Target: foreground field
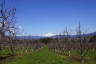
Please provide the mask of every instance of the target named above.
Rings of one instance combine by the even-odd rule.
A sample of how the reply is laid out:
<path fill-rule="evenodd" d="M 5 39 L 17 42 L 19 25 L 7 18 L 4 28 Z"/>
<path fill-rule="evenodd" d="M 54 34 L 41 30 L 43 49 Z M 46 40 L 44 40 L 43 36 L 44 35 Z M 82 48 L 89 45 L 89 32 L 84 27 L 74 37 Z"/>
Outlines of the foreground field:
<path fill-rule="evenodd" d="M 22 56 L 18 56 L 11 58 L 8 59 L 12 61 L 7 61 L 7 60 L 1 63 L 4 64 L 80 64 L 80 62 L 75 60 L 68 56 L 61 55 L 57 55 L 57 54 L 51 51 L 49 51 L 48 46 L 47 48 L 46 46 L 42 48 L 29 54 L 28 54 Z M 85 61 L 87 62 L 84 64 L 95 64 L 96 62 L 96 61 L 92 59 L 92 60 Z"/>

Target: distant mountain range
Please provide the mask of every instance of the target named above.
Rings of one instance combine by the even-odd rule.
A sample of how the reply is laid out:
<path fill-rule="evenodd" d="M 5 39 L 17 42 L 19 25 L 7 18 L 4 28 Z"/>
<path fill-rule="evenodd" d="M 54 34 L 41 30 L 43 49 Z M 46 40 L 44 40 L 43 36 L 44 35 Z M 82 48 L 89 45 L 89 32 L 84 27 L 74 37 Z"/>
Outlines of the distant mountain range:
<path fill-rule="evenodd" d="M 35 39 L 48 38 L 46 36 L 16 36 L 16 39 L 26 39 L 30 40 Z M 50 37 L 49 38 L 64 38 L 64 35 L 55 35 Z M 91 36 L 96 35 L 96 32 L 92 32 L 94 33 L 83 34 L 82 36 Z M 79 36 L 77 35 L 69 35 L 70 38 L 77 38 Z"/>
<path fill-rule="evenodd" d="M 33 40 L 31 39 L 35 39 L 46 38 L 43 36 L 16 36 L 16 39 L 20 39 L 20 40 L 24 39 Z"/>
<path fill-rule="evenodd" d="M 96 32 L 91 33 L 83 34 L 82 33 L 81 37 L 88 36 L 94 36 L 95 35 L 96 37 Z M 56 35 L 51 37 L 56 38 L 63 38 L 67 36 L 62 35 Z M 69 38 L 76 38 L 80 35 L 68 35 Z"/>
<path fill-rule="evenodd" d="M 94 33 L 85 34 L 89 36 L 94 36 L 95 35 L 96 37 L 96 32 L 92 32 Z"/>

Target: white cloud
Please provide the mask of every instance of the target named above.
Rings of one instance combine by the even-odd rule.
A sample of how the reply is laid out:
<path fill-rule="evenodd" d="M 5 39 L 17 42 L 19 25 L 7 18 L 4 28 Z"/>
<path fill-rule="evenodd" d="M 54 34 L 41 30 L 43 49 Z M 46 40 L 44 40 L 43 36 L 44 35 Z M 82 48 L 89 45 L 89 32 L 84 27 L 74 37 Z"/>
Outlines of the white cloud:
<path fill-rule="evenodd" d="M 45 33 L 47 34 L 42 34 L 42 36 L 49 37 L 56 35 L 52 33 Z"/>
<path fill-rule="evenodd" d="M 23 29 L 22 26 L 19 25 L 18 27 L 19 29 Z"/>

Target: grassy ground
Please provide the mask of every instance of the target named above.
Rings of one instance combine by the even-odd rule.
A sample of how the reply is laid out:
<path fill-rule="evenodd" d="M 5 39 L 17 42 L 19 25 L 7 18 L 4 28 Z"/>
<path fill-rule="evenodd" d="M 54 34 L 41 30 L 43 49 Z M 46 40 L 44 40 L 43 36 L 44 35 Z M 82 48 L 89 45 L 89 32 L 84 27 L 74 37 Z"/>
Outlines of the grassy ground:
<path fill-rule="evenodd" d="M 8 62 L 7 61 L 2 63 L 2 64 L 80 64 L 81 63 L 69 57 L 69 56 L 58 55 L 56 53 L 49 51 L 48 47 L 44 47 L 45 48 L 40 49 L 31 53 L 31 54 L 27 54 L 23 56 L 17 56 L 14 58 L 14 60 L 11 61 L 9 61 Z M 96 62 L 95 59 L 90 59 L 90 58 L 88 59 L 88 61 L 87 60 L 85 64 L 96 64 Z M 90 55 L 89 53 L 86 57 L 90 57 L 89 55 Z M 25 53 L 25 52 L 24 53 Z M 75 53 L 74 53 L 75 54 Z M 91 56 L 92 57 L 92 56 Z M 93 57 L 94 57 L 94 56 Z"/>
<path fill-rule="evenodd" d="M 14 49 L 14 55 L 23 55 L 21 54 L 26 55 L 28 52 L 28 54 L 33 52 L 33 49 L 31 48 L 22 48 L 20 49 Z M 5 57 L 9 55 L 11 51 L 10 50 L 9 48 L 5 48 L 1 50 L 0 51 L 0 57 Z"/>
<path fill-rule="evenodd" d="M 32 54 L 21 57 L 16 58 L 16 60 L 12 62 L 6 63 L 9 64 L 63 64 L 64 63 L 63 59 L 59 58 L 56 54 L 49 52 L 48 48 L 46 47 L 43 48 L 43 49 L 33 52 Z"/>

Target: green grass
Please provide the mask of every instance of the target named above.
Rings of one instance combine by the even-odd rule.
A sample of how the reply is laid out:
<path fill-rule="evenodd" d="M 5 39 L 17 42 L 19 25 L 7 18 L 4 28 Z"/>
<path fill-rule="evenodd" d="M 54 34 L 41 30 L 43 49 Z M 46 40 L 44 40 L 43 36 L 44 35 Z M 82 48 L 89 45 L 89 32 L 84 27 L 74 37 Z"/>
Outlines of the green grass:
<path fill-rule="evenodd" d="M 63 64 L 63 60 L 62 60 L 57 57 L 58 56 L 53 53 L 49 52 L 48 48 L 46 47 L 43 48 L 43 49 L 32 53 L 32 54 L 21 57 L 17 58 L 16 61 L 14 61 L 7 64 L 61 64 L 62 63 Z"/>
<path fill-rule="evenodd" d="M 36 51 L 34 51 L 30 54 L 25 54 L 27 55 L 21 56 L 19 58 L 19 56 L 15 58 L 16 59 L 9 62 L 6 61 L 6 62 L 2 64 L 79 64 L 81 63 L 75 60 L 70 57 L 61 55 L 57 55 L 57 54 L 51 51 L 50 52 L 47 46 L 45 46 L 45 47 Z M 94 53 L 90 54 L 90 52 L 87 56 L 86 54 L 86 58 L 89 58 L 86 62 L 85 64 L 96 64 L 96 56 L 95 58 L 96 54 Z M 74 55 L 78 55 L 79 54 L 75 51 L 70 52 Z M 17 52 L 15 53 L 20 53 L 20 50 L 17 51 L 19 52 L 15 51 Z M 24 55 L 25 53 L 25 51 L 23 50 Z M 29 48 L 28 50 L 30 50 Z"/>
<path fill-rule="evenodd" d="M 20 49 L 14 49 L 14 55 L 25 55 L 33 52 L 33 49 L 31 48 L 22 48 Z M 10 50 L 9 48 L 5 48 L 1 50 L 0 51 L 0 57 L 5 57 L 9 55 L 11 51 Z"/>
<path fill-rule="evenodd" d="M 5 49 L 0 50 L 0 57 L 5 57 L 10 53 L 8 48 L 3 48 Z"/>
<path fill-rule="evenodd" d="M 31 54 L 21 57 L 16 58 L 16 60 L 11 62 L 7 62 L 6 64 L 73 64 L 71 63 L 76 64 L 78 63 L 76 62 L 75 62 L 72 60 L 69 61 L 68 57 L 63 58 L 65 57 L 61 58 L 63 57 L 60 56 L 52 52 L 51 53 L 47 47 L 44 47 L 44 48 L 36 51 Z M 66 60 L 64 59 L 67 58 Z"/>

